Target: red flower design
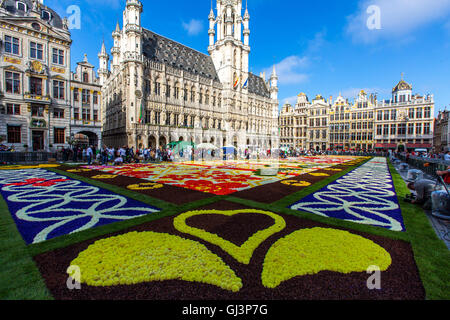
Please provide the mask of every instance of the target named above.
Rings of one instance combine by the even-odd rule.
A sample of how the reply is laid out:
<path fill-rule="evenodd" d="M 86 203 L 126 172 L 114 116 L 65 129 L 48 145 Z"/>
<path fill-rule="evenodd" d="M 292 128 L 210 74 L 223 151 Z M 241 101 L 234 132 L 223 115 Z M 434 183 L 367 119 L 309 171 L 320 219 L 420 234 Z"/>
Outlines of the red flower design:
<path fill-rule="evenodd" d="M 53 186 L 59 182 L 65 182 L 68 180 L 64 179 L 58 179 L 48 180 L 40 178 L 35 178 L 31 179 L 28 179 L 23 182 L 19 183 L 6 184 L 5 186 L 22 186 L 31 185 L 34 187 L 48 187 Z"/>

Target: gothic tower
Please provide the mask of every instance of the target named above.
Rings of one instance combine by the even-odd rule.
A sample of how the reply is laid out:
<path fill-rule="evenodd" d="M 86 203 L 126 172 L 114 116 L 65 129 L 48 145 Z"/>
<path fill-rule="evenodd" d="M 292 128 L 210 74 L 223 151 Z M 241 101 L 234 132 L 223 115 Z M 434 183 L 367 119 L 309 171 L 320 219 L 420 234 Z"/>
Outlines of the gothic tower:
<path fill-rule="evenodd" d="M 250 36 L 249 24 L 250 16 L 246 7 L 244 15 L 242 17 L 242 0 L 217 0 L 217 17 L 214 16 L 214 12 L 212 8 L 209 16 L 210 26 L 209 32 L 210 40 L 210 44 L 208 50 L 214 62 L 220 80 L 224 86 L 224 89 L 233 89 L 238 91 L 247 90 L 243 86 L 248 76 L 250 47 L 249 44 L 249 34 Z"/>
<path fill-rule="evenodd" d="M 128 137 L 128 145 L 137 145 L 135 134 L 131 134 L 132 130 L 132 126 L 139 121 L 141 111 L 144 106 L 143 87 L 144 80 L 143 79 L 144 70 L 143 61 L 143 50 L 142 46 L 143 40 L 143 30 L 141 24 L 141 15 L 143 11 L 143 4 L 138 0 L 127 0 L 125 9 L 123 13 L 123 29 L 121 39 L 121 56 L 120 61 L 124 69 L 125 79 L 128 86 L 128 104 L 126 110 Z"/>

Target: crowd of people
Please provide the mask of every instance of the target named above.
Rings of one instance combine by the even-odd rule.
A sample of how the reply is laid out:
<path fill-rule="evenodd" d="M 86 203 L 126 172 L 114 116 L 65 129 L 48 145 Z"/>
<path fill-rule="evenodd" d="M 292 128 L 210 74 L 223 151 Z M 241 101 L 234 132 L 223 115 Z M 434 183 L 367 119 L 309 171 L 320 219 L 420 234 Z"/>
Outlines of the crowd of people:
<path fill-rule="evenodd" d="M 450 163 L 450 149 L 449 151 L 436 153 L 437 152 L 417 152 L 413 151 L 411 152 L 407 152 L 399 153 L 404 156 L 408 159 L 408 158 L 413 157 L 421 158 L 425 160 L 430 160 L 428 159 L 434 160 L 449 161 Z"/>
<path fill-rule="evenodd" d="M 87 162 L 89 166 L 93 163 L 103 165 L 120 165 L 126 163 L 155 162 L 168 161 L 174 161 L 173 153 L 170 149 L 166 149 L 161 147 L 157 148 L 147 148 L 134 150 L 134 148 L 132 147 L 125 146 L 118 148 L 104 146 L 101 148 L 96 148 L 93 146 L 86 146 L 84 147 L 78 146 L 71 148 L 66 148 L 62 150 L 62 157 L 64 162 L 72 161 L 75 162 Z"/>

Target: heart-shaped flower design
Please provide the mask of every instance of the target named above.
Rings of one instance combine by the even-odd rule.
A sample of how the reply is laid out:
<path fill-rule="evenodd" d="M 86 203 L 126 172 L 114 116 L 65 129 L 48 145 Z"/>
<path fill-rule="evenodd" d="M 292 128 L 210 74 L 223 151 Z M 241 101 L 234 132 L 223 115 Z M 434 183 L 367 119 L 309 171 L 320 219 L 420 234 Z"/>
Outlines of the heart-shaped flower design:
<path fill-rule="evenodd" d="M 286 226 L 285 220 L 279 215 L 270 212 L 259 210 L 248 209 L 244 210 L 225 211 L 217 210 L 193 211 L 187 212 L 180 215 L 174 219 L 174 226 L 179 232 L 186 233 L 204 240 L 219 247 L 229 254 L 239 262 L 245 264 L 249 264 L 254 251 L 266 240 L 271 236 L 283 230 Z M 238 246 L 216 235 L 202 229 L 191 227 L 186 224 L 186 220 L 191 217 L 201 215 L 217 215 L 232 216 L 247 213 L 254 213 L 268 216 L 274 219 L 275 224 L 265 230 L 261 230 L 254 234 L 242 245 Z"/>
<path fill-rule="evenodd" d="M 347 274 L 354 272 L 364 272 L 371 266 L 378 266 L 381 271 L 387 270 L 392 262 L 390 254 L 383 248 L 372 241 L 361 236 L 345 231 L 327 228 L 313 228 L 311 229 L 301 229 L 279 240 L 271 247 L 266 256 L 262 274 L 262 282 L 265 287 L 270 288 L 276 288 L 283 282 L 298 276 L 313 275 L 323 271 L 329 271 Z"/>

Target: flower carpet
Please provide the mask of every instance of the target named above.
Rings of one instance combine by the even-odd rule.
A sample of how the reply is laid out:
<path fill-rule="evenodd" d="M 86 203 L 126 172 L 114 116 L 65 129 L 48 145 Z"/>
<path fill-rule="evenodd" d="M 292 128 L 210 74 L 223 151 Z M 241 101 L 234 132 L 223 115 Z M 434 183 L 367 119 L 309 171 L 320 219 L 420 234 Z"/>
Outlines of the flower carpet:
<path fill-rule="evenodd" d="M 375 158 L 367 163 L 322 189 L 314 193 L 291 206 L 290 209 L 309 212 L 323 216 L 336 218 L 359 223 L 382 227 L 395 231 L 404 231 L 405 229 L 401 212 L 397 197 L 385 158 Z"/>
<path fill-rule="evenodd" d="M 397 200 L 402 186 L 384 158 L 344 157 L 308 157 L 279 161 L 280 173 L 274 177 L 262 177 L 257 172 L 271 163 L 265 162 L 229 161 L 169 164 L 136 164 L 117 167 L 52 165 L 14 166 L 0 168 L 0 297 L 25 298 L 31 296 L 27 283 L 38 288 L 38 299 L 75 300 L 217 300 L 423 300 L 430 296 L 430 287 L 442 297 L 433 280 L 444 277 L 434 266 L 447 263 L 445 257 L 437 262 L 425 259 L 428 250 L 416 251 L 420 244 L 434 238 L 423 225 L 413 225 L 421 216 L 408 217 L 405 213 L 405 205 Z M 380 271 L 381 289 L 374 289 L 368 286 L 372 268 Z M 211 182 L 213 186 L 199 188 L 189 183 L 202 180 Z M 37 278 L 22 272 L 23 268 L 35 272 Z M 440 274 L 430 280 L 428 274 Z"/>
<path fill-rule="evenodd" d="M 376 236 L 342 230 L 286 215 L 251 209 L 244 206 L 224 201 L 173 217 L 168 217 L 130 229 L 36 256 L 35 259 L 54 297 L 58 299 L 109 299 L 190 300 L 205 299 L 209 300 L 284 299 L 423 299 L 424 293 L 409 243 Z M 367 285 L 367 267 L 377 264 L 382 272 L 383 290 L 368 290 Z M 66 287 L 67 271 L 70 266 L 81 268 L 81 290 L 70 290 Z"/>
<path fill-rule="evenodd" d="M 262 176 L 256 175 L 257 171 L 273 163 L 266 161 L 255 162 L 235 161 L 201 162 L 189 162 L 157 164 L 127 164 L 119 167 L 99 166 L 87 166 L 83 168 L 99 171 L 109 175 L 123 176 L 137 178 L 161 184 L 174 186 L 216 195 L 229 195 L 241 191 L 251 189 L 256 187 L 294 178 L 300 175 L 331 167 L 335 165 L 342 164 L 355 161 L 355 158 L 345 157 L 329 157 L 320 159 L 312 157 L 304 162 L 298 161 L 276 163 L 280 170 L 277 176 Z"/>
<path fill-rule="evenodd" d="M 115 222 L 120 221 L 158 212 L 157 208 L 151 207 L 127 198 L 87 184 L 80 181 L 74 180 L 43 169 L 25 169 L 21 170 L 0 170 L 0 192 L 5 200 L 21 234 L 27 243 L 37 243 L 60 236 Z"/>

